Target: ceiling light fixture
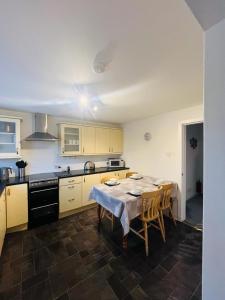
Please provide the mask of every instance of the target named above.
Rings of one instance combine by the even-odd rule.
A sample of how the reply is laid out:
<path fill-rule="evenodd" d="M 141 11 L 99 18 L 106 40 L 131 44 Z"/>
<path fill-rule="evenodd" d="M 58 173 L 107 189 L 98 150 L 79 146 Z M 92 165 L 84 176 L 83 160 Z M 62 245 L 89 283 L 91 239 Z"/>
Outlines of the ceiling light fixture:
<path fill-rule="evenodd" d="M 98 106 L 96 105 L 94 105 L 93 110 L 94 111 L 96 112 L 98 110 Z"/>
<path fill-rule="evenodd" d="M 79 100 L 82 107 L 87 107 L 88 105 L 88 97 L 85 95 L 80 95 L 80 96 Z"/>

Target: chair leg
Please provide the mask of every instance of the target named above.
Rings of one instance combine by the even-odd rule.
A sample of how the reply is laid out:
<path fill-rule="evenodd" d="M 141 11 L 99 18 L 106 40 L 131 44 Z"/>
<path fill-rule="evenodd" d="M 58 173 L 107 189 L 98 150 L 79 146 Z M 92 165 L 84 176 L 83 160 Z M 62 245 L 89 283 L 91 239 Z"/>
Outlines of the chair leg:
<path fill-rule="evenodd" d="M 145 249 L 146 255 L 147 257 L 149 253 L 148 240 L 148 229 L 147 222 L 144 222 L 143 226 L 144 224 L 144 233 L 145 245 Z"/>
<path fill-rule="evenodd" d="M 164 238 L 166 234 L 165 232 L 165 228 L 164 219 L 163 212 L 161 209 L 160 214 L 161 222 L 164 234 Z"/>
<path fill-rule="evenodd" d="M 161 233 L 162 237 L 164 242 L 166 242 L 164 229 L 163 228 L 163 223 L 161 222 L 163 222 L 160 217 L 159 215 L 158 217 L 158 221 Z"/>
<path fill-rule="evenodd" d="M 115 215 L 111 214 L 111 219 L 112 217 L 111 222 L 112 232 L 114 229 L 114 216 Z"/>
<path fill-rule="evenodd" d="M 101 213 L 101 219 L 103 219 L 105 215 L 105 210 L 102 206 Z"/>
<path fill-rule="evenodd" d="M 169 209 L 173 222 L 176 227 L 176 221 L 173 214 L 171 205 L 169 208 Z"/>

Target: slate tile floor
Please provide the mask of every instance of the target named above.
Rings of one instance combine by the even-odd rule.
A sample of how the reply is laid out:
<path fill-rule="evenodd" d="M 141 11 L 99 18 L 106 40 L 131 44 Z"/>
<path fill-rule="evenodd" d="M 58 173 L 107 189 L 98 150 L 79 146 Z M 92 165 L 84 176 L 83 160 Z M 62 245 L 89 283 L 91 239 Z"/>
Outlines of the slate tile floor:
<path fill-rule="evenodd" d="M 130 233 L 128 242 L 129 248 L 126 253 L 121 247 L 121 226 L 117 223 L 115 230 L 111 232 L 108 220 L 103 221 L 100 234 L 97 230 L 96 208 L 84 212 L 32 230 L 7 235 L 0 263 L 0 300 L 12 299 L 17 300 L 51 300 L 55 299 L 62 300 L 96 299 L 109 300 L 119 299 L 132 300 L 146 299 L 155 300 L 201 300 L 201 254 L 202 237 L 201 233 L 184 224 L 180 223 L 175 228 L 169 219 L 166 223 L 167 233 L 167 243 L 163 243 L 159 233 L 153 228 L 149 229 L 150 241 L 150 254 L 148 258 L 145 257 L 143 241 Z"/>

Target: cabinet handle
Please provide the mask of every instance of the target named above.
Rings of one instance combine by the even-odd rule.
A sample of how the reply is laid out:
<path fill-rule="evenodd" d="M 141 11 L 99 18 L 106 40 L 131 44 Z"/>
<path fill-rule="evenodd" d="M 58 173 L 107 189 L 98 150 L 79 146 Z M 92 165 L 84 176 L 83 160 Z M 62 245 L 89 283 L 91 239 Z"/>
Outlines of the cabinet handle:
<path fill-rule="evenodd" d="M 70 202 L 76 200 L 73 198 L 71 199 L 67 200 Z"/>
<path fill-rule="evenodd" d="M 84 183 L 85 181 L 85 176 L 84 178 Z"/>
<path fill-rule="evenodd" d="M 17 156 L 19 153 L 18 148 L 17 146 L 16 150 Z"/>
<path fill-rule="evenodd" d="M 109 148 L 109 153 L 110 151 L 110 146 Z"/>
<path fill-rule="evenodd" d="M 7 190 L 7 195 L 10 196 L 10 189 Z"/>
<path fill-rule="evenodd" d="M 74 189 L 74 186 L 68 186 L 69 189 Z"/>
<path fill-rule="evenodd" d="M 83 154 L 84 152 L 84 146 L 83 148 Z"/>
<path fill-rule="evenodd" d="M 63 147 L 62 152 L 63 154 L 65 151 Z"/>
<path fill-rule="evenodd" d="M 67 182 L 71 183 L 75 182 L 75 180 L 70 180 Z"/>
<path fill-rule="evenodd" d="M 112 153 L 113 151 L 113 146 L 112 148 Z"/>

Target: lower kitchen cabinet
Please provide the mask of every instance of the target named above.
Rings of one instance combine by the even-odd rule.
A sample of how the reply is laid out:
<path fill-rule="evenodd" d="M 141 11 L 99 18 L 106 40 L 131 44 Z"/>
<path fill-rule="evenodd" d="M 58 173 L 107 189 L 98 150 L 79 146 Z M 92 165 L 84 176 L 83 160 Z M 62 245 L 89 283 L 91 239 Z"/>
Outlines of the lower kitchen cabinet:
<path fill-rule="evenodd" d="M 59 180 L 62 181 L 62 184 L 60 182 L 59 195 L 59 212 L 62 213 L 76 209 L 82 206 L 82 177 L 75 177 L 75 179 L 71 178 L 66 181 L 67 185 L 61 185 L 65 182 L 65 179 Z M 70 182 L 70 184 L 67 183 Z"/>
<path fill-rule="evenodd" d="M 6 209 L 7 213 L 6 215 L 7 225 L 7 229 L 21 225 L 27 224 L 28 222 L 28 189 L 27 184 L 17 184 L 19 185 L 14 185 L 6 187 Z"/>
<path fill-rule="evenodd" d="M 2 250 L 4 239 L 6 231 L 6 211 L 5 194 L 5 190 L 4 190 L 1 195 L 0 198 L 0 256 Z"/>
<path fill-rule="evenodd" d="M 85 206 L 96 202 L 93 200 L 89 200 L 89 197 L 92 187 L 97 184 L 100 184 L 101 179 L 100 178 L 100 174 L 95 174 L 91 175 L 83 176 L 83 189 L 82 202 L 82 206 Z"/>

